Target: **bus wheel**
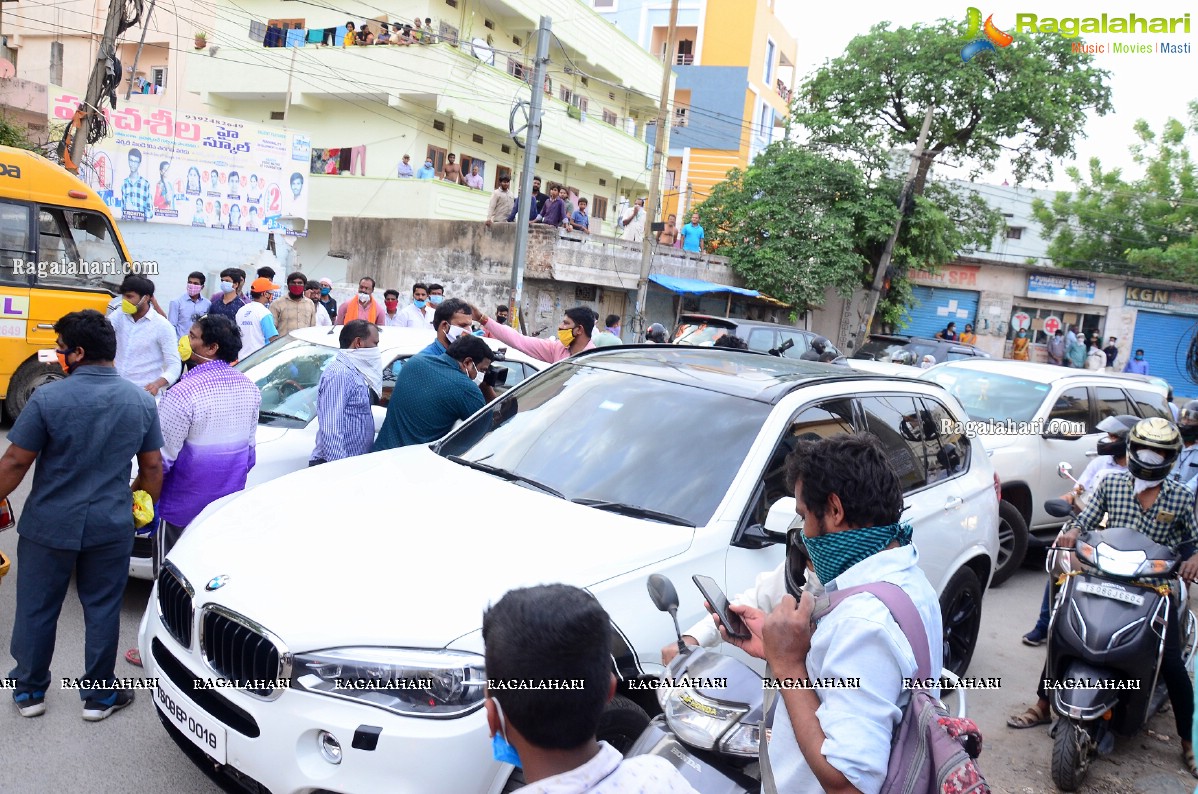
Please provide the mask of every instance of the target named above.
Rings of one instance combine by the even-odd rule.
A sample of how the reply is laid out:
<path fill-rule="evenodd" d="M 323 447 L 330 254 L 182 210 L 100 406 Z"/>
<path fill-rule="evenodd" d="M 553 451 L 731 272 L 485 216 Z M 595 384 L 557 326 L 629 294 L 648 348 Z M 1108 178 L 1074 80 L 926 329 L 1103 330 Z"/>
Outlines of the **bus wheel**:
<path fill-rule="evenodd" d="M 14 422 L 28 402 L 35 389 L 50 382 L 63 379 L 66 375 L 58 363 L 41 363 L 34 357 L 23 363 L 12 376 L 4 403 L 5 414 Z"/>

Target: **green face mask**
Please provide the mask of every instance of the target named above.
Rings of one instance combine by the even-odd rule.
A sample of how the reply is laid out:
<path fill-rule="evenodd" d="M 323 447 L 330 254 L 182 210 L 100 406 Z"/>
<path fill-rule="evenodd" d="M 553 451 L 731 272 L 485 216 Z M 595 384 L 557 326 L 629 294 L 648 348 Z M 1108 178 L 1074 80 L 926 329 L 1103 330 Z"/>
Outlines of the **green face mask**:
<path fill-rule="evenodd" d="M 911 543 L 912 527 L 904 522 L 885 526 L 867 527 L 826 534 L 818 537 L 801 536 L 821 582 L 827 584 L 857 563 L 883 550 L 895 540 L 901 547 Z"/>

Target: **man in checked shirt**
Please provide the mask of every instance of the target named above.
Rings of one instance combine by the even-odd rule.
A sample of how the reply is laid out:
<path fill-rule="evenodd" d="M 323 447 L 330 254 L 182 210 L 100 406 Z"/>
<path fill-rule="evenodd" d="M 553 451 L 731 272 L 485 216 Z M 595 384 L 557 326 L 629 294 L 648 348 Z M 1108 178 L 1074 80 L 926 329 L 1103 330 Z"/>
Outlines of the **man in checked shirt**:
<path fill-rule="evenodd" d="M 1081 530 L 1097 529 L 1104 512 L 1108 515 L 1107 526 L 1133 528 L 1158 543 L 1174 548 L 1182 561 L 1177 574 L 1188 582 L 1198 581 L 1198 523 L 1195 516 L 1195 495 L 1182 484 L 1167 478 L 1183 446 L 1177 427 L 1166 419 L 1155 417 L 1139 421 L 1128 434 L 1127 472 L 1113 472 L 1102 480 L 1086 508 L 1057 540 L 1057 546 L 1074 547 Z M 1182 739 L 1183 759 L 1192 775 L 1198 778 L 1198 771 L 1190 739 L 1194 709 L 1193 687 L 1182 661 L 1178 613 L 1180 609 L 1175 591 L 1171 600 L 1161 670 L 1173 707 L 1178 734 Z M 1047 666 L 1041 676 L 1038 702 L 1024 713 L 1008 720 L 1009 727 L 1023 728 L 1050 722 L 1049 703 L 1043 681 L 1048 675 Z M 1169 584 L 1167 579 L 1146 578 L 1139 580 L 1148 584 Z"/>
<path fill-rule="evenodd" d="M 138 148 L 131 148 L 128 153 L 129 176 L 123 181 L 121 189 L 122 211 L 122 219 L 130 219 L 148 221 L 153 217 L 153 192 L 150 182 L 138 172 L 143 158 Z"/>

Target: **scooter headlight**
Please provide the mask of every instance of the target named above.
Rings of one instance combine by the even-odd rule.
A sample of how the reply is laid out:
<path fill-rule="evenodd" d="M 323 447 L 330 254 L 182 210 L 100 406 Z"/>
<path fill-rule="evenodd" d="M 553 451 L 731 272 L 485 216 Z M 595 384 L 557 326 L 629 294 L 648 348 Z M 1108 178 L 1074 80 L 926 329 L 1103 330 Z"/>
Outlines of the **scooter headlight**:
<path fill-rule="evenodd" d="M 720 744 L 721 752 L 754 758 L 758 756 L 761 733 L 760 725 L 751 724 L 739 724 Z"/>
<path fill-rule="evenodd" d="M 1172 562 L 1160 559 L 1147 559 L 1139 567 L 1136 572 L 1137 577 L 1153 575 L 1163 575 L 1168 573 Z"/>
<path fill-rule="evenodd" d="M 1078 552 L 1080 557 L 1101 570 L 1114 576 L 1125 577 L 1135 577 L 1148 558 L 1143 550 L 1122 551 L 1105 542 L 1100 542 L 1097 546 L 1078 542 Z"/>
<path fill-rule="evenodd" d="M 682 742 L 699 749 L 712 749 L 720 738 L 748 712 L 743 708 L 733 708 L 720 703 L 702 694 L 690 685 L 667 688 L 663 708 L 668 724 Z"/>

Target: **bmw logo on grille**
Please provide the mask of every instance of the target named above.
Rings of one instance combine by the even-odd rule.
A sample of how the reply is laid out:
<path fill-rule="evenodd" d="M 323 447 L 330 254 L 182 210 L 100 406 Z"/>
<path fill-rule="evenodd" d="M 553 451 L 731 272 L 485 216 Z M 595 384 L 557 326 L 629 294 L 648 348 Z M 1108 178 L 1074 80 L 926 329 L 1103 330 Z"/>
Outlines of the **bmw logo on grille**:
<path fill-rule="evenodd" d="M 227 575 L 220 575 L 213 578 L 206 584 L 205 589 L 208 591 L 214 591 L 220 589 L 228 583 L 231 578 Z"/>

